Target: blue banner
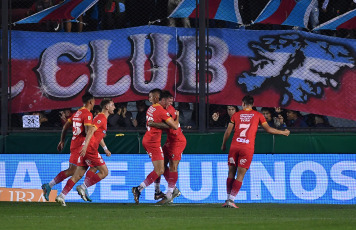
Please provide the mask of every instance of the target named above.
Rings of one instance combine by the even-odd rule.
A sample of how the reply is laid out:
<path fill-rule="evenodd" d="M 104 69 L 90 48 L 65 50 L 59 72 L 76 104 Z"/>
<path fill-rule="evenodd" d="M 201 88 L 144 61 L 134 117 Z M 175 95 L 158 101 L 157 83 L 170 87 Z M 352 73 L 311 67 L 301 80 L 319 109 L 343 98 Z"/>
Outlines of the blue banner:
<path fill-rule="evenodd" d="M 356 154 L 282 154 L 274 155 L 256 154 L 249 170 L 246 175 L 241 189 L 235 201 L 239 203 L 307 203 L 330 204 L 356 204 Z M 178 203 L 222 203 L 226 198 L 227 154 L 190 154 L 184 155 L 179 166 L 179 177 L 177 185 L 183 194 L 173 202 Z M 152 170 L 153 166 L 148 156 L 144 154 L 115 154 L 110 157 L 104 157 L 109 170 L 109 175 L 96 185 L 89 188 L 89 194 L 95 203 L 134 203 L 131 187 L 139 185 Z M 63 154 L 2 154 L 0 158 L 0 187 L 40 189 L 42 184 L 50 182 L 60 171 L 67 168 L 69 155 Z M 152 184 L 142 192 L 140 203 L 154 203 L 154 188 Z M 66 196 L 66 201 L 73 202 L 82 202 L 80 197 L 74 189 Z M 167 188 L 167 182 L 162 177 L 161 188 L 164 192 Z M 66 181 L 53 187 L 60 193 Z M 78 184 L 84 183 L 82 179 Z"/>

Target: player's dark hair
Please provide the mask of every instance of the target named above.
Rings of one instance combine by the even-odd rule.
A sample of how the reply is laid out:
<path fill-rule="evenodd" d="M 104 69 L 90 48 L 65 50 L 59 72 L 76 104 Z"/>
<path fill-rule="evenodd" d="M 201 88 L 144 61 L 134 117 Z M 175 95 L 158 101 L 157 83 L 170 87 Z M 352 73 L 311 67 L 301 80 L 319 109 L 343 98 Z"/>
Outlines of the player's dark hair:
<path fill-rule="evenodd" d="M 160 99 L 166 98 L 164 99 L 166 99 L 174 97 L 173 96 L 169 91 L 165 90 L 164 89 L 161 93 L 161 95 Z"/>
<path fill-rule="evenodd" d="M 92 99 L 94 99 L 94 97 L 91 93 L 87 92 L 82 96 L 82 101 L 84 104 L 91 100 Z"/>
<path fill-rule="evenodd" d="M 251 107 L 254 103 L 254 98 L 250 95 L 246 95 L 242 100 L 243 103 L 245 103 L 245 105 L 251 105 Z"/>
<path fill-rule="evenodd" d="M 102 109 L 112 101 L 112 99 L 110 98 L 105 98 L 101 101 L 100 106 Z"/>

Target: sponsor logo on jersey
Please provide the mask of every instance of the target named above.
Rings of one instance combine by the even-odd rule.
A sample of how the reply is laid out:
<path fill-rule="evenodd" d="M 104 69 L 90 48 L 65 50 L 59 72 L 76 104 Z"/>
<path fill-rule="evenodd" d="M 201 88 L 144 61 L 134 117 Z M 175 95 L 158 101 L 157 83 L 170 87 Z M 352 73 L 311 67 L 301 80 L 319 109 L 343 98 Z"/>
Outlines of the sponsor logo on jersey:
<path fill-rule="evenodd" d="M 254 115 L 255 114 L 240 114 L 240 118 L 241 122 L 250 122 L 250 121 Z"/>
<path fill-rule="evenodd" d="M 240 159 L 240 165 L 244 165 L 247 161 L 247 159 Z"/>
<path fill-rule="evenodd" d="M 250 144 L 248 143 L 250 143 L 249 139 L 245 138 L 237 138 L 236 141 L 240 143 Z"/>

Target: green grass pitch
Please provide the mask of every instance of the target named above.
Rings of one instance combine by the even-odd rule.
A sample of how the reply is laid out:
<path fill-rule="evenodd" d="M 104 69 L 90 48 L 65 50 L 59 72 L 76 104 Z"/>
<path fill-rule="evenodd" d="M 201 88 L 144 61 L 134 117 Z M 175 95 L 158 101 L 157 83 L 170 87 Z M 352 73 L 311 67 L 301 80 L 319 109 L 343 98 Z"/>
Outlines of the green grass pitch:
<path fill-rule="evenodd" d="M 109 204 L 87 203 L 67 203 L 67 207 L 62 207 L 55 203 L 30 203 L 0 202 L 0 229 L 38 230 L 47 229 L 55 230 L 60 229 L 95 229 L 99 230 L 118 229 L 137 229 L 148 230 L 153 229 L 157 230 L 162 229 L 234 229 L 239 230 L 246 229 L 250 230 L 259 229 L 287 230 L 296 229 L 300 230 L 313 229 L 329 229 L 356 230 L 356 205 L 330 205 L 308 204 L 238 204 L 239 209 L 232 209 L 222 208 L 220 204 L 176 204 L 160 206 L 153 204 Z"/>

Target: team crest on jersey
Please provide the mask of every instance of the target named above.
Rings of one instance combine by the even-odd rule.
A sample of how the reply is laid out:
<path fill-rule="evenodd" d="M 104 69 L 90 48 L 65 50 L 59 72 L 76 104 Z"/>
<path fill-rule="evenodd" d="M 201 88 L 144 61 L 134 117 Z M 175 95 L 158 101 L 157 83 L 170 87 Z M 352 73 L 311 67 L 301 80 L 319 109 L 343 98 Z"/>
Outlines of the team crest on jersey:
<path fill-rule="evenodd" d="M 244 165 L 247 161 L 247 159 L 240 159 L 240 165 Z"/>
<path fill-rule="evenodd" d="M 97 123 L 100 124 L 101 122 L 101 120 L 98 120 Z"/>
<path fill-rule="evenodd" d="M 91 120 L 91 116 L 88 116 L 88 120 Z"/>
<path fill-rule="evenodd" d="M 172 116 L 168 113 L 167 111 L 167 116 Z"/>

